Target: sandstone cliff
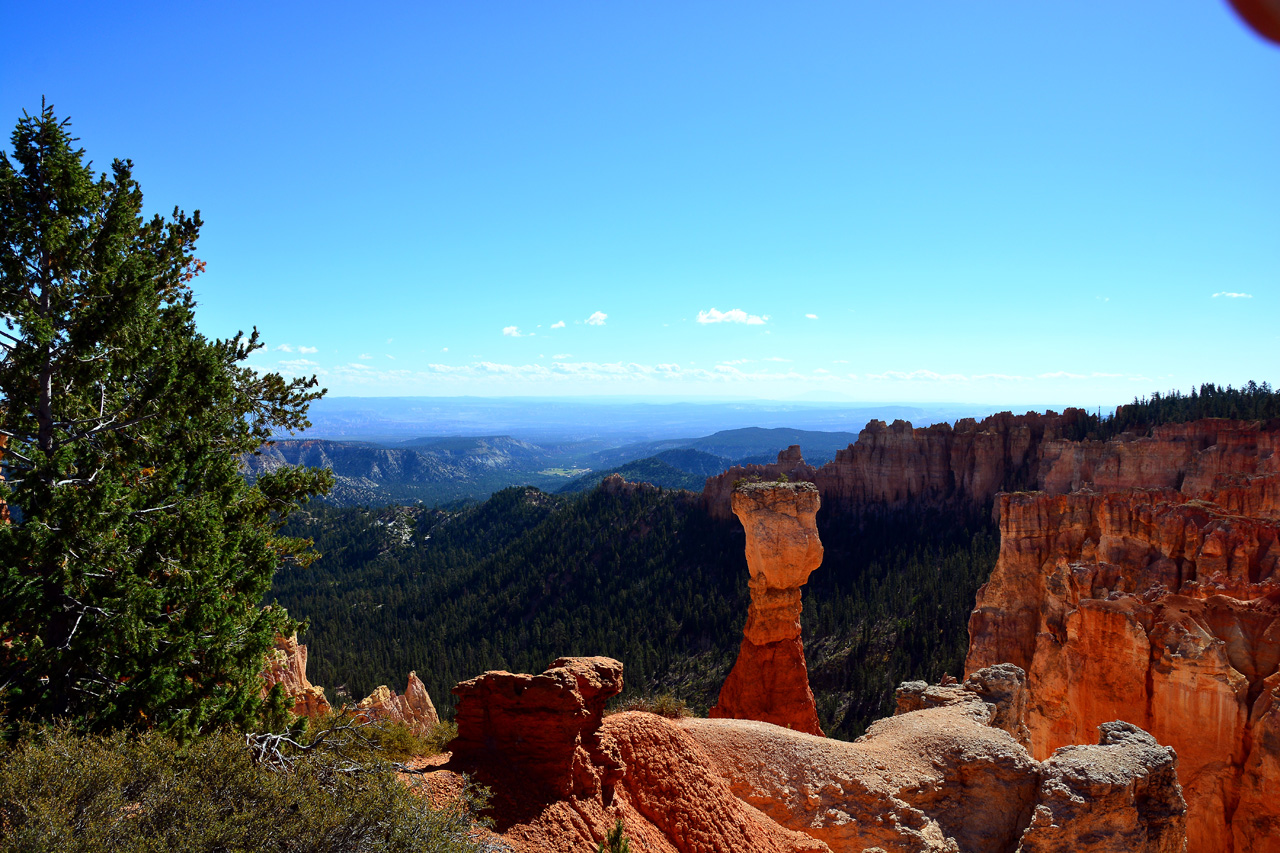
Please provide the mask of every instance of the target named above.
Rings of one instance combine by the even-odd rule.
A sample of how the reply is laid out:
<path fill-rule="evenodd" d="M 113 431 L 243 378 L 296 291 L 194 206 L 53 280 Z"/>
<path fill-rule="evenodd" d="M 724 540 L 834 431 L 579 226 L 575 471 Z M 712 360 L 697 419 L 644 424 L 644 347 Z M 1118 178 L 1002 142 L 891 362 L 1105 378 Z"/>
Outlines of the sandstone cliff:
<path fill-rule="evenodd" d="M 817 532 L 816 516 L 819 506 L 818 491 L 811 483 L 743 483 L 733 491 L 732 506 L 746 532 L 746 554 L 751 600 L 738 659 L 723 686 L 717 703 L 710 711 L 710 717 L 764 721 L 811 734 L 822 735 L 808 675 L 801 635 L 801 587 L 822 561 L 823 551 Z"/>
<path fill-rule="evenodd" d="M 1200 447 L 1205 432 L 1188 425 L 1153 442 L 1112 454 L 1106 478 L 1113 485 L 1127 477 L 1164 479 L 1166 488 L 1063 495 L 1017 494 L 1000 496 L 1001 552 L 990 582 L 981 590 L 970 623 L 969 672 L 1006 660 L 1028 670 L 1030 697 L 1027 718 L 1033 754 L 1042 759 L 1063 745 L 1088 743 L 1099 725 L 1115 719 L 1134 723 L 1177 750 L 1188 810 L 1188 849 L 1193 853 L 1228 851 L 1280 851 L 1280 800 L 1265 794 L 1280 783 L 1280 750 L 1276 709 L 1280 685 L 1280 523 L 1275 520 L 1273 457 L 1259 450 L 1275 437 L 1245 429 L 1218 434 L 1224 446 Z M 1241 516 L 1207 500 L 1215 497 L 1247 507 L 1260 517 Z M 1170 479 L 1162 465 L 1178 466 L 1185 476 Z M 1169 454 L 1162 463 L 1152 461 L 1153 447 Z"/>
<path fill-rule="evenodd" d="M 815 482 L 824 505 L 843 513 L 855 514 L 873 507 L 901 507 L 915 502 L 938 507 L 984 508 L 1001 490 L 1038 489 L 1059 495 L 1088 486 L 1100 491 L 1136 487 L 1173 487 L 1192 497 L 1222 490 L 1231 480 L 1248 487 L 1250 477 L 1280 473 L 1280 424 L 1212 419 L 1155 427 L 1150 437 L 1121 436 L 1109 441 L 1075 441 L 1066 439 L 1084 412 L 1070 408 L 1061 413 L 996 414 L 979 422 L 969 419 L 917 429 L 904 421 L 872 421 L 861 431 L 857 442 L 817 469 L 804 463 L 798 446 L 780 454 L 777 464 L 739 467 L 707 480 L 702 499 L 710 515 L 726 519 L 730 516 L 732 483 L 749 476 L 772 480 L 785 472 L 791 479 Z M 1273 479 L 1269 485 L 1273 507 L 1278 487 Z"/>
<path fill-rule="evenodd" d="M 1035 761 L 1006 729 L 1021 730 L 1026 678 L 1015 666 L 996 667 L 954 686 L 905 685 L 899 696 L 905 712 L 877 723 L 856 743 L 833 741 L 758 721 L 719 719 L 673 721 L 638 711 L 599 718 L 605 697 L 621 687 L 621 665 L 606 658 L 560 659 L 540 676 L 488 673 L 459 686 L 459 735 L 452 758 L 427 778 L 437 791 L 451 789 L 464 771 L 492 788 L 499 840 L 520 853 L 592 851 L 618 819 L 622 821 L 635 853 L 773 853 L 777 851 L 885 851 L 889 853 L 1039 853 L 1043 851 L 1173 853 L 1183 850 L 1184 812 L 1173 753 L 1130 724 L 1107 723 L 1097 746 L 1066 748 L 1044 764 Z"/>

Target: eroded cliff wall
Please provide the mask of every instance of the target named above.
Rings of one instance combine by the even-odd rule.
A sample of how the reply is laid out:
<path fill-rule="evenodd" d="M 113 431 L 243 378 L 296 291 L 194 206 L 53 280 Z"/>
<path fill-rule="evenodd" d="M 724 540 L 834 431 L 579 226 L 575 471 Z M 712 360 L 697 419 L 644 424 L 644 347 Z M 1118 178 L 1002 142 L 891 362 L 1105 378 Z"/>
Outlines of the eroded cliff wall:
<path fill-rule="evenodd" d="M 1173 488 L 1193 497 L 1224 490 L 1229 485 L 1247 486 L 1251 478 L 1280 471 L 1280 424 L 1212 419 L 1156 427 L 1149 437 L 1122 436 L 1108 441 L 1076 441 L 1065 438 L 1080 421 L 1083 411 L 1069 408 L 1062 413 L 998 414 L 980 421 L 969 419 L 917 429 L 904 421 L 871 421 L 856 442 L 819 469 L 804 463 L 799 446 L 780 453 L 777 464 L 739 467 L 707 480 L 703 495 L 704 504 L 713 517 L 730 517 L 732 484 L 745 478 L 775 479 L 781 474 L 815 483 L 828 510 L 854 514 L 873 507 L 900 507 L 914 503 L 940 507 L 984 508 L 1002 491 L 1039 490 L 1061 495 L 1088 486 L 1098 491 L 1128 488 Z"/>
<path fill-rule="evenodd" d="M 1177 751 L 1188 810 L 1188 849 L 1193 853 L 1280 851 L 1280 800 L 1265 795 L 1280 783 L 1280 742 L 1276 728 L 1280 689 L 1280 533 L 1275 496 L 1280 475 L 1251 473 L 1274 465 L 1274 457 L 1259 454 L 1258 434 L 1229 430 L 1223 446 L 1199 446 L 1204 434 L 1188 428 L 1167 441 L 1133 447 L 1107 460 L 1110 483 L 1147 477 L 1163 481 L 1167 488 L 1064 494 L 1010 494 L 999 497 L 1001 548 L 998 563 L 971 616 L 968 672 L 1006 661 L 1027 669 L 1030 697 L 1027 718 L 1033 754 L 1042 759 L 1063 745 L 1089 743 L 1098 726 L 1114 719 L 1134 723 Z M 1250 518 L 1216 503 L 1214 498 L 1256 514 Z M 1153 461 L 1152 448 L 1170 452 L 1164 463 Z M 1185 476 L 1171 478 L 1162 466 L 1180 467 Z"/>

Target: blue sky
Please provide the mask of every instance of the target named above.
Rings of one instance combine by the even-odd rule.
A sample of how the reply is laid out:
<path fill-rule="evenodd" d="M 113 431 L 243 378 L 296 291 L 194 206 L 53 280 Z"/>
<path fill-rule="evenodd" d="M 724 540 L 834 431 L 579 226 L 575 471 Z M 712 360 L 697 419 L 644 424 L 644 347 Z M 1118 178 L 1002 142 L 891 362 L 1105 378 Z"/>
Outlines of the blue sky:
<path fill-rule="evenodd" d="M 270 348 L 253 359 L 260 368 L 314 374 L 336 395 L 602 395 L 1109 405 L 1155 390 L 1208 382 L 1280 381 L 1280 50 L 1261 42 L 1220 2 L 736 3 L 121 4 L 37 2 L 6 9 L 7 42 L 0 56 L 0 118 L 8 126 L 48 95 L 100 167 L 129 156 L 152 210 L 201 209 L 207 273 L 196 281 L 201 331 L 219 337 L 257 324 Z"/>

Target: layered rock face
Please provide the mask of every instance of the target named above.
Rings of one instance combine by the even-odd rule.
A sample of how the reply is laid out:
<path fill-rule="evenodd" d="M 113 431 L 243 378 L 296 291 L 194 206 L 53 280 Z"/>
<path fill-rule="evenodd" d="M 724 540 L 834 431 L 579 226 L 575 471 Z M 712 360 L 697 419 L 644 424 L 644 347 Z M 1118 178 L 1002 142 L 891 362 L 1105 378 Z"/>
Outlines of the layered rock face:
<path fill-rule="evenodd" d="M 616 751 L 600 742 L 599 731 L 606 702 L 622 690 L 622 663 L 607 657 L 560 658 L 540 675 L 514 674 L 503 671 L 492 671 L 457 685 L 452 692 L 459 697 L 455 720 L 459 731 L 450 748 L 458 760 L 483 763 L 496 760 L 545 784 L 561 796 L 598 794 L 602 787 L 610 788 L 620 775 L 622 766 Z"/>
<path fill-rule="evenodd" d="M 1043 764 L 1035 761 L 1007 730 L 1021 731 L 1026 676 L 1010 665 L 975 674 L 961 686 L 903 685 L 899 705 L 913 709 L 877 723 L 856 743 L 833 741 L 757 721 L 722 719 L 673 721 L 637 711 L 599 719 L 593 710 L 600 695 L 618 684 L 614 660 L 562 658 L 540 677 L 491 672 L 466 684 L 459 707 L 460 749 L 429 780 L 429 785 L 449 789 L 465 771 L 492 788 L 499 841 L 519 853 L 544 853 L 548 850 L 592 852 L 619 819 L 636 853 L 781 853 L 785 851 L 882 851 L 894 853 L 1040 853 L 1044 851 L 1170 853 L 1183 850 L 1183 812 L 1174 754 L 1131 725 L 1109 724 L 1096 747 L 1068 747 Z M 561 786 L 567 764 L 596 760 L 606 754 L 614 783 L 593 788 Z M 598 746 L 570 759 L 568 730 L 574 730 L 574 751 L 589 740 Z M 556 722 L 557 709 L 568 709 L 569 721 Z"/>
<path fill-rule="evenodd" d="M 448 763 L 431 778 L 431 784 L 445 790 L 456 784 L 454 774 L 464 773 L 492 788 L 492 812 L 504 842 L 521 853 L 545 853 L 550 850 L 592 852 L 620 819 L 636 853 L 717 853 L 730 850 L 745 853 L 817 853 L 829 848 L 800 833 L 784 829 L 735 797 L 726 782 L 709 770 L 710 763 L 695 742 L 667 719 L 635 711 L 602 718 L 605 703 L 622 689 L 622 664 L 609 658 L 560 658 L 539 676 L 492 671 L 456 686 L 458 731 Z"/>
<path fill-rule="evenodd" d="M 296 635 L 292 637 L 278 636 L 275 641 L 275 647 L 262 674 L 264 696 L 277 684 L 281 684 L 286 695 L 294 700 L 292 711 L 295 715 L 317 718 L 330 712 L 331 706 L 324 693 L 324 688 L 311 685 L 306 674 L 307 646 L 298 644 Z"/>
<path fill-rule="evenodd" d="M 823 551 L 817 532 L 818 490 L 810 483 L 741 483 L 733 492 L 732 505 L 746 532 L 746 552 L 751 600 L 739 656 L 720 693 L 718 702 L 710 711 L 710 717 L 758 720 L 817 735 L 822 735 L 805 662 L 800 621 L 802 605 L 800 588 L 822 561 Z"/>
<path fill-rule="evenodd" d="M 713 517 L 729 518 L 732 484 L 745 477 L 777 478 L 781 474 L 816 483 L 824 504 L 843 513 L 855 514 L 871 507 L 898 507 L 913 503 L 938 507 L 984 508 L 1001 490 L 1036 489 L 1060 495 L 1087 486 L 1099 491 L 1137 487 L 1168 487 L 1195 498 L 1212 491 L 1225 501 L 1224 489 L 1233 483 L 1252 495 L 1264 485 L 1249 482 L 1261 475 L 1280 473 L 1280 424 L 1213 419 L 1156 427 L 1149 437 L 1124 436 L 1104 442 L 1065 439 L 1086 413 L 1068 408 L 1062 413 L 997 414 L 979 422 L 969 419 L 917 429 L 904 421 L 871 421 L 860 433 L 857 442 L 817 469 L 804 463 L 797 446 L 781 453 L 777 464 L 739 467 L 707 480 L 703 495 L 704 505 Z M 1280 486 L 1272 479 L 1268 488 L 1274 506 Z"/>
<path fill-rule="evenodd" d="M 408 682 L 404 695 L 398 695 L 385 685 L 381 685 L 369 696 L 359 702 L 356 707 L 356 715 L 368 719 L 389 721 L 404 724 L 417 734 L 424 734 L 439 722 L 438 714 L 422 681 L 411 671 L 408 678 Z"/>
<path fill-rule="evenodd" d="M 1275 520 L 1273 456 L 1260 455 L 1256 432 L 1242 431 L 1220 446 L 1186 451 L 1182 492 L 1173 488 L 1065 495 L 1019 494 L 1000 496 L 1001 551 L 999 561 L 971 616 L 968 672 L 1005 660 L 1028 670 L 1030 694 L 1027 719 L 1033 754 L 1040 758 L 1065 745 L 1088 743 L 1098 726 L 1116 719 L 1134 723 L 1177 751 L 1188 810 L 1188 851 L 1280 851 L 1280 800 L 1266 794 L 1280 784 L 1280 732 L 1277 728 L 1280 681 L 1280 522 Z M 1136 476 L 1150 476 L 1158 467 L 1144 450 L 1129 458 Z M 1258 517 L 1244 517 L 1205 499 L 1217 497 L 1251 509 Z M 1205 459 L 1211 459 L 1218 491 L 1206 487 Z"/>

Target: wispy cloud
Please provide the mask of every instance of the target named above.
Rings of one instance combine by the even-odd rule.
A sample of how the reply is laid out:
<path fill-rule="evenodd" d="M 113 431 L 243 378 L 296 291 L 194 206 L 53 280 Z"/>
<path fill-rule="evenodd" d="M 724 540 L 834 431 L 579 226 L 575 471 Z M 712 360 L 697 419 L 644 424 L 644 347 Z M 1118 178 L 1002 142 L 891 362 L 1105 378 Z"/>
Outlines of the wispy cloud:
<path fill-rule="evenodd" d="M 585 321 L 586 325 L 601 326 L 605 325 L 608 315 L 605 313 L 600 311 L 596 311 L 589 316 Z"/>
<path fill-rule="evenodd" d="M 817 315 L 813 313 L 808 313 L 804 315 L 806 318 L 814 320 L 818 319 L 818 315 Z"/>
<path fill-rule="evenodd" d="M 551 359 L 558 360 L 563 360 L 571 358 L 573 354 L 553 354 Z"/>
<path fill-rule="evenodd" d="M 762 360 L 769 362 L 788 363 L 792 361 L 791 359 L 780 357 L 767 357 Z"/>
<path fill-rule="evenodd" d="M 699 311 L 696 320 L 699 324 L 734 323 L 753 325 L 763 325 L 769 320 L 769 315 L 753 315 L 737 308 L 722 312 L 713 307 L 706 311 Z"/>
<path fill-rule="evenodd" d="M 287 353 L 294 353 L 294 348 L 290 345 L 286 344 L 282 344 L 275 347 L 276 351 Z"/>
<path fill-rule="evenodd" d="M 517 326 L 513 325 L 502 328 L 502 335 L 516 338 L 530 336 L 535 333 L 522 333 Z"/>
<path fill-rule="evenodd" d="M 554 329 L 565 328 L 566 323 L 562 320 L 555 323 L 551 324 L 550 328 Z"/>
<path fill-rule="evenodd" d="M 310 346 L 300 346 L 297 351 L 302 354 L 313 354 L 318 352 L 318 348 Z"/>
<path fill-rule="evenodd" d="M 1252 294 L 1237 292 L 1217 292 L 1212 294 L 1212 298 L 1216 298 L 1223 297 L 1233 299 L 1251 299 L 1253 298 Z"/>
<path fill-rule="evenodd" d="M 363 353 L 358 356 L 359 359 L 364 360 L 372 360 L 373 356 L 367 353 Z"/>
<path fill-rule="evenodd" d="M 280 365 L 293 368 L 297 368 L 311 366 L 316 366 L 317 362 L 302 358 L 295 359 L 283 360 L 279 362 Z"/>
<path fill-rule="evenodd" d="M 879 381 L 890 380 L 902 381 L 965 382 L 983 380 L 1026 381 L 1029 377 L 995 373 L 989 373 L 969 375 L 954 373 L 941 373 L 924 369 L 909 371 L 888 370 L 877 374 L 867 374 L 866 379 Z"/>

